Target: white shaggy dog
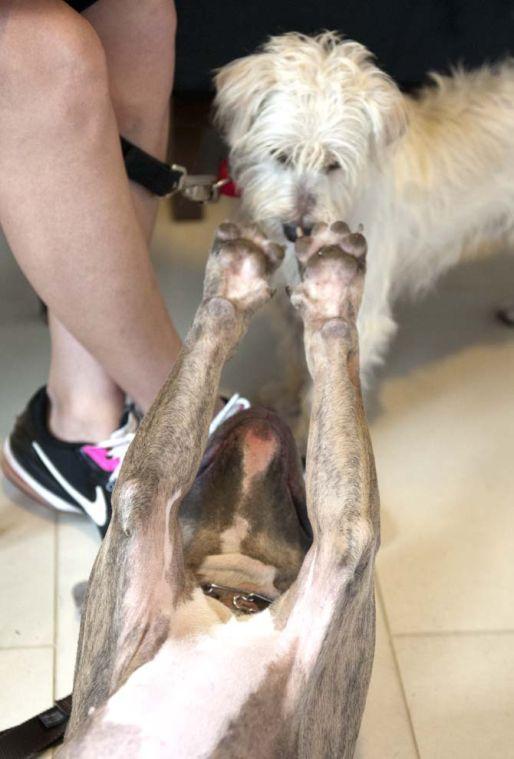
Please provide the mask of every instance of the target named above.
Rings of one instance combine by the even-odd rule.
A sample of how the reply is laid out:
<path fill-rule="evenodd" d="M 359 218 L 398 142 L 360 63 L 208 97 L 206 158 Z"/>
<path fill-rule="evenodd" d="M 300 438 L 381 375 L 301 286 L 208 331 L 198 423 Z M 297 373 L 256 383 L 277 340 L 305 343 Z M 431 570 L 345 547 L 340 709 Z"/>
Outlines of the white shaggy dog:
<path fill-rule="evenodd" d="M 381 359 L 396 328 L 391 307 L 400 290 L 416 292 L 431 285 L 440 274 L 464 257 L 514 240 L 514 65 L 510 62 L 468 73 L 458 70 L 451 77 L 432 76 L 433 82 L 415 97 L 403 95 L 391 79 L 376 66 L 368 49 L 329 31 L 313 38 L 293 33 L 271 38 L 259 53 L 229 63 L 216 74 L 217 118 L 229 144 L 232 175 L 243 192 L 243 212 L 266 226 L 268 234 L 294 239 L 299 227 L 307 233 L 314 223 L 345 219 L 352 228 L 362 223 L 368 242 L 368 272 L 359 322 L 362 367 L 364 372 Z"/>

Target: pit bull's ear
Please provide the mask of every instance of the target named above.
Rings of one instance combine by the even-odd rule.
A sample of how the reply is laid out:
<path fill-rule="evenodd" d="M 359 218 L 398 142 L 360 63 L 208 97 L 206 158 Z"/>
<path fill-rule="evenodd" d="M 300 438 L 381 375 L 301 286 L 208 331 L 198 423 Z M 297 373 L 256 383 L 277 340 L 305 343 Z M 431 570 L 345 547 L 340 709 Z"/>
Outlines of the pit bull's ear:
<path fill-rule="evenodd" d="M 217 70 L 214 79 L 216 89 L 215 106 L 215 122 L 228 142 L 230 147 L 234 147 L 241 138 L 245 136 L 259 112 L 262 108 L 273 84 L 274 80 L 271 63 L 266 53 L 258 53 L 234 61 Z"/>

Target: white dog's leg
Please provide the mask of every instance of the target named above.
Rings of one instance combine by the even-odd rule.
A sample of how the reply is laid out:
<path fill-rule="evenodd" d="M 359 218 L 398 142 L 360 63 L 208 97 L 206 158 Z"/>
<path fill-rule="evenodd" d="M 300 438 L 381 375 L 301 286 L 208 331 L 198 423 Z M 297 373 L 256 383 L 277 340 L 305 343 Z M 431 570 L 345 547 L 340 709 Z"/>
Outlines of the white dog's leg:
<path fill-rule="evenodd" d="M 397 326 L 392 314 L 393 294 L 393 284 L 396 280 L 394 273 L 398 260 L 397 239 L 385 234 L 385 225 L 380 235 L 376 234 L 376 224 L 371 223 L 365 224 L 368 243 L 367 273 L 363 298 L 357 322 L 359 333 L 361 378 L 364 386 L 368 385 L 376 368 L 383 363 L 388 348 L 397 331 Z"/>
<path fill-rule="evenodd" d="M 397 330 L 397 326 L 392 316 L 390 308 L 387 304 L 383 304 L 382 310 L 374 309 L 369 313 L 362 313 L 359 319 L 360 366 L 361 370 L 361 378 L 364 386 L 368 385 L 373 373 L 374 369 L 383 363 L 388 348 Z"/>
<path fill-rule="evenodd" d="M 373 276 L 373 265 L 367 274 L 370 287 L 366 287 L 357 323 L 359 332 L 360 356 L 360 367 L 362 380 L 364 385 L 368 384 L 375 369 L 382 364 L 389 346 L 397 331 L 397 326 L 392 313 L 392 300 L 386 272 L 382 272 L 382 282 Z"/>

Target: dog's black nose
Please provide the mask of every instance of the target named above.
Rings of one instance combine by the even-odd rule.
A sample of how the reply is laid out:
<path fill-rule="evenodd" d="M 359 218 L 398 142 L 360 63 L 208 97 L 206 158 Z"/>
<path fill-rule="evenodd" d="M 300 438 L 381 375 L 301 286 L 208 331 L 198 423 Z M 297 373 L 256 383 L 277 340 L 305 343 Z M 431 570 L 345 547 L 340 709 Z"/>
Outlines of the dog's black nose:
<path fill-rule="evenodd" d="M 297 238 L 297 233 L 298 225 L 293 223 L 283 224 L 283 231 L 286 238 L 291 242 L 295 242 Z"/>
<path fill-rule="evenodd" d="M 283 230 L 284 234 L 289 241 L 294 242 L 298 239 L 298 230 L 301 229 L 302 233 L 307 236 L 311 233 L 313 228 L 313 224 L 304 224 L 292 223 L 283 224 Z"/>

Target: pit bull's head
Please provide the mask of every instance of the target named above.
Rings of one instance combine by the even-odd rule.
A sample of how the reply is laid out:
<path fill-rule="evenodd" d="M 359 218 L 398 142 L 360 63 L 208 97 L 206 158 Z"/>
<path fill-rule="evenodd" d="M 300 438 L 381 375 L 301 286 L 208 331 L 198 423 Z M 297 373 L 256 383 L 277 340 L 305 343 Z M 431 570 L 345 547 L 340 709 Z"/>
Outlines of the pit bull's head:
<path fill-rule="evenodd" d="M 274 598 L 285 591 L 295 579 L 311 540 L 311 532 L 306 510 L 305 493 L 301 463 L 291 431 L 273 411 L 255 407 L 237 414 L 222 425 L 209 442 L 195 483 L 182 504 L 181 511 L 186 565 L 201 580 L 259 592 Z"/>

